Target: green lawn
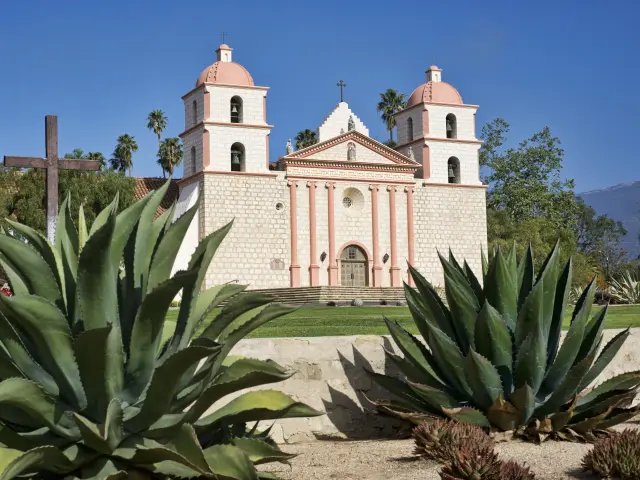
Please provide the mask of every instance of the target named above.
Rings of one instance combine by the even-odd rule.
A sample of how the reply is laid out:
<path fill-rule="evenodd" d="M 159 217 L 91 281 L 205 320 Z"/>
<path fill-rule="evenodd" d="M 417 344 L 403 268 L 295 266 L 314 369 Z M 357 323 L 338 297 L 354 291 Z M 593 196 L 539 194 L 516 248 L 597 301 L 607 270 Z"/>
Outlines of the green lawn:
<path fill-rule="evenodd" d="M 291 314 L 271 322 L 261 327 L 249 336 L 254 338 L 332 336 L 373 334 L 371 335 L 382 335 L 388 333 L 383 321 L 382 316 L 397 321 L 411 332 L 418 333 L 410 317 L 410 313 L 406 307 L 380 307 L 303 307 Z M 640 327 L 640 305 L 631 306 L 610 306 L 605 323 L 605 328 L 613 328 Z M 168 321 L 175 322 L 177 315 L 177 310 L 172 310 L 167 317 Z M 164 336 L 170 335 L 172 329 L 169 323 L 165 329 Z M 570 320 L 570 313 L 565 320 L 565 328 L 567 328 Z M 602 307 L 594 307 L 595 312 Z"/>

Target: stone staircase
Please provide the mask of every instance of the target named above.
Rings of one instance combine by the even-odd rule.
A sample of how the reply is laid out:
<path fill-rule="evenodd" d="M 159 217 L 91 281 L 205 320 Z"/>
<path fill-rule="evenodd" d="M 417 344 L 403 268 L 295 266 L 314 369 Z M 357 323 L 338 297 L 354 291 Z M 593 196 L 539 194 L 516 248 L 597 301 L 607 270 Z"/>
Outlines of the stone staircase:
<path fill-rule="evenodd" d="M 253 292 L 259 292 L 269 294 L 276 298 L 278 302 L 296 305 L 325 305 L 329 302 L 335 302 L 339 305 L 349 304 L 353 299 L 361 299 L 365 304 L 372 305 L 380 305 L 383 300 L 392 306 L 405 301 L 404 290 L 402 287 L 357 287 L 335 286 L 321 286 L 317 287 L 282 288 L 251 290 Z"/>

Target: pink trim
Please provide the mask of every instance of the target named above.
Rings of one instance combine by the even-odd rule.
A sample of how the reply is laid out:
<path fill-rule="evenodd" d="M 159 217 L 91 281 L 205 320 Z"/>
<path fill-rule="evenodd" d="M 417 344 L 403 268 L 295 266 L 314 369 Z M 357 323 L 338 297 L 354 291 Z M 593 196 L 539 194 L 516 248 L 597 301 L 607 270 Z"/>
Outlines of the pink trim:
<path fill-rule="evenodd" d="M 406 113 L 408 111 L 412 109 L 420 107 L 424 108 L 429 105 L 444 106 L 456 107 L 461 108 L 472 108 L 477 110 L 479 107 L 479 105 L 467 104 L 451 104 L 435 102 L 431 102 L 427 104 L 422 104 L 422 103 L 410 106 L 405 107 L 404 109 L 400 111 L 395 113 L 394 116 L 396 116 L 402 113 Z"/>
<path fill-rule="evenodd" d="M 423 138 L 424 138 L 428 137 L 429 133 L 429 113 L 427 109 L 424 109 L 422 112 L 423 132 Z"/>
<path fill-rule="evenodd" d="M 414 244 L 414 225 L 413 202 L 413 197 L 414 187 L 410 186 L 405 188 L 407 204 L 407 225 L 408 247 L 408 262 L 411 266 L 415 266 L 415 262 L 414 253 L 415 249 Z M 413 287 L 415 283 L 410 273 L 408 276 L 408 284 Z"/>
<path fill-rule="evenodd" d="M 325 185 L 328 190 L 328 229 L 329 251 L 329 264 L 328 269 L 329 285 L 338 285 L 338 268 L 335 253 L 335 211 L 334 204 L 335 182 L 329 182 Z"/>
<path fill-rule="evenodd" d="M 370 185 L 372 205 L 372 226 L 373 260 L 373 269 L 372 273 L 373 283 L 372 281 L 374 287 L 382 287 L 382 267 L 379 263 L 379 246 L 378 211 L 378 195 L 379 185 L 375 184 Z"/>
<path fill-rule="evenodd" d="M 210 118 L 210 101 L 211 103 L 210 96 L 210 92 L 209 92 L 205 90 L 204 94 L 204 98 L 203 100 L 204 104 L 203 106 L 204 116 L 203 120 L 206 121 Z"/>
<path fill-rule="evenodd" d="M 274 178 L 278 177 L 278 174 L 265 173 L 243 172 L 219 171 L 200 171 L 195 174 L 176 181 L 177 184 L 180 185 L 184 183 L 188 183 L 192 178 L 197 176 L 206 174 L 209 175 L 234 175 L 245 176 L 252 177 L 250 176 L 259 177 L 269 177 Z"/>
<path fill-rule="evenodd" d="M 267 113 L 266 98 L 266 94 L 263 98 L 263 119 L 266 124 L 267 121 Z"/>
<path fill-rule="evenodd" d="M 422 178 L 426 179 L 431 177 L 430 176 L 430 149 L 428 145 L 424 145 L 423 148 L 422 161 L 423 169 L 423 173 Z"/>
<path fill-rule="evenodd" d="M 400 278 L 400 269 L 397 262 L 397 253 L 396 210 L 396 186 L 388 186 L 387 189 L 389 193 L 390 223 L 389 227 L 390 231 L 391 255 L 391 266 L 390 270 L 391 278 L 391 286 L 396 287 L 401 285 Z"/>
<path fill-rule="evenodd" d="M 202 140 L 203 169 L 206 169 L 210 164 L 210 132 L 205 129 L 203 133 Z"/>
<path fill-rule="evenodd" d="M 186 99 L 197 91 L 204 88 L 204 85 L 200 85 L 189 91 L 181 97 L 182 101 Z"/>
<path fill-rule="evenodd" d="M 267 171 L 269 168 L 269 139 L 270 135 L 268 133 L 265 137 L 266 147 L 266 165 Z"/>
<path fill-rule="evenodd" d="M 484 142 L 480 140 L 470 140 L 456 139 L 442 138 L 427 137 L 421 138 L 416 140 L 399 145 L 395 148 L 404 148 L 416 144 L 426 142 L 446 142 L 462 144 L 477 144 L 482 145 Z"/>
<path fill-rule="evenodd" d="M 453 188 L 469 188 L 484 189 L 488 188 L 487 185 L 480 185 L 460 184 L 438 183 L 423 182 L 422 185 L 423 187 L 430 186 L 442 187 Z"/>
<path fill-rule="evenodd" d="M 313 180 L 326 181 L 331 180 L 343 182 L 352 182 L 367 183 L 371 183 L 371 179 L 355 178 L 343 177 L 337 178 L 331 177 L 309 176 L 287 175 L 287 179 L 306 180 Z M 384 180 L 384 184 L 407 185 L 414 185 L 416 181 L 398 181 Z"/>
<path fill-rule="evenodd" d="M 290 276 L 290 287 L 295 288 L 300 287 L 300 267 L 298 259 L 297 232 L 297 220 L 296 195 L 297 181 L 289 181 L 288 184 L 290 192 L 290 235 L 291 255 Z"/>
<path fill-rule="evenodd" d="M 357 246 L 361 248 L 365 253 L 367 257 L 367 263 L 371 263 L 372 257 L 370 250 L 363 243 L 356 241 L 348 241 L 341 245 L 337 252 L 335 257 L 336 261 L 340 259 L 345 248 L 349 246 Z"/>
<path fill-rule="evenodd" d="M 209 83 L 205 82 L 205 83 L 196 87 L 189 91 L 180 98 L 184 100 L 191 95 L 196 91 L 208 85 L 214 85 L 217 87 L 222 87 L 239 88 L 253 90 L 263 90 L 268 91 L 271 87 L 253 86 L 254 87 L 244 86 L 232 85 L 216 83 Z"/>
<path fill-rule="evenodd" d="M 282 161 L 286 166 L 335 170 L 351 170 L 355 171 L 370 170 L 398 173 L 403 173 L 411 175 L 421 166 L 417 163 L 414 165 L 400 165 L 396 164 L 390 165 L 372 163 L 352 162 L 343 162 L 339 160 L 323 160 L 289 159 L 283 158 Z"/>
<path fill-rule="evenodd" d="M 178 136 L 182 138 L 198 128 L 206 125 L 219 126 L 238 128 L 247 128 L 268 129 L 272 129 L 274 125 L 262 125 L 254 124 L 238 123 L 222 122 L 206 121 L 202 121 L 193 126 L 179 134 Z"/>
<path fill-rule="evenodd" d="M 309 222 L 310 244 L 310 264 L 309 268 L 310 278 L 310 286 L 319 286 L 319 267 L 316 262 L 317 256 L 317 238 L 316 223 L 317 219 L 316 214 L 316 193 L 317 183 L 312 181 L 313 182 L 307 182 L 307 186 L 309 189 Z"/>

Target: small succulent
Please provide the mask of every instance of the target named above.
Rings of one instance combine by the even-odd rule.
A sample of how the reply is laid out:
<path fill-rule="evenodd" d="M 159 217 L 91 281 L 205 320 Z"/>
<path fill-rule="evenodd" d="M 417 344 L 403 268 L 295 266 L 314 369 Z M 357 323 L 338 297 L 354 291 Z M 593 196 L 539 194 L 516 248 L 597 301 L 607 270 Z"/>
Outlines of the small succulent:
<path fill-rule="evenodd" d="M 500 475 L 502 463 L 498 458 L 492 447 L 487 447 L 480 449 L 474 449 L 466 451 L 462 450 L 454 453 L 451 461 L 444 466 L 440 472 L 440 476 L 442 480 L 497 480 L 501 479 Z"/>
<path fill-rule="evenodd" d="M 0 294 L 5 295 L 3 296 L 11 297 L 12 295 L 11 289 L 7 286 L 4 286 L 0 288 Z"/>
<path fill-rule="evenodd" d="M 362 307 L 364 304 L 363 300 L 359 299 L 353 299 L 351 302 L 351 306 L 356 307 Z"/>
<path fill-rule="evenodd" d="M 453 420 L 435 418 L 431 421 L 426 421 L 414 429 L 412 434 L 416 444 L 415 453 L 425 458 L 443 463 L 451 461 L 454 452 L 461 450 L 471 451 L 475 449 L 493 448 L 493 441 L 481 428 L 474 425 L 457 422 Z"/>
<path fill-rule="evenodd" d="M 536 478 L 535 474 L 527 467 L 520 464 L 514 461 L 502 461 L 500 468 L 500 480 L 535 480 Z"/>
<path fill-rule="evenodd" d="M 592 449 L 585 456 L 582 461 L 582 465 L 584 469 L 590 471 L 602 478 L 617 478 L 621 480 L 632 480 L 640 478 L 640 431 L 629 429 L 624 430 L 609 437 L 598 440 Z"/>

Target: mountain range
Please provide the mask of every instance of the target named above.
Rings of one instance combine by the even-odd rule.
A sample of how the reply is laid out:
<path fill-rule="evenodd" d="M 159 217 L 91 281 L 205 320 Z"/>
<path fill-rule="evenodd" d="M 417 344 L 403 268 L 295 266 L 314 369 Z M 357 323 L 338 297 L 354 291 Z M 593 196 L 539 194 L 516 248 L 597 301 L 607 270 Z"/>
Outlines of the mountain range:
<path fill-rule="evenodd" d="M 638 238 L 640 231 L 640 181 L 633 182 L 625 183 L 602 189 L 594 190 L 582 193 L 578 195 L 600 215 L 605 214 L 615 220 L 622 222 L 627 232 L 627 234 L 621 243 L 621 247 L 628 252 L 628 259 L 636 259 L 640 254 L 640 242 Z"/>

